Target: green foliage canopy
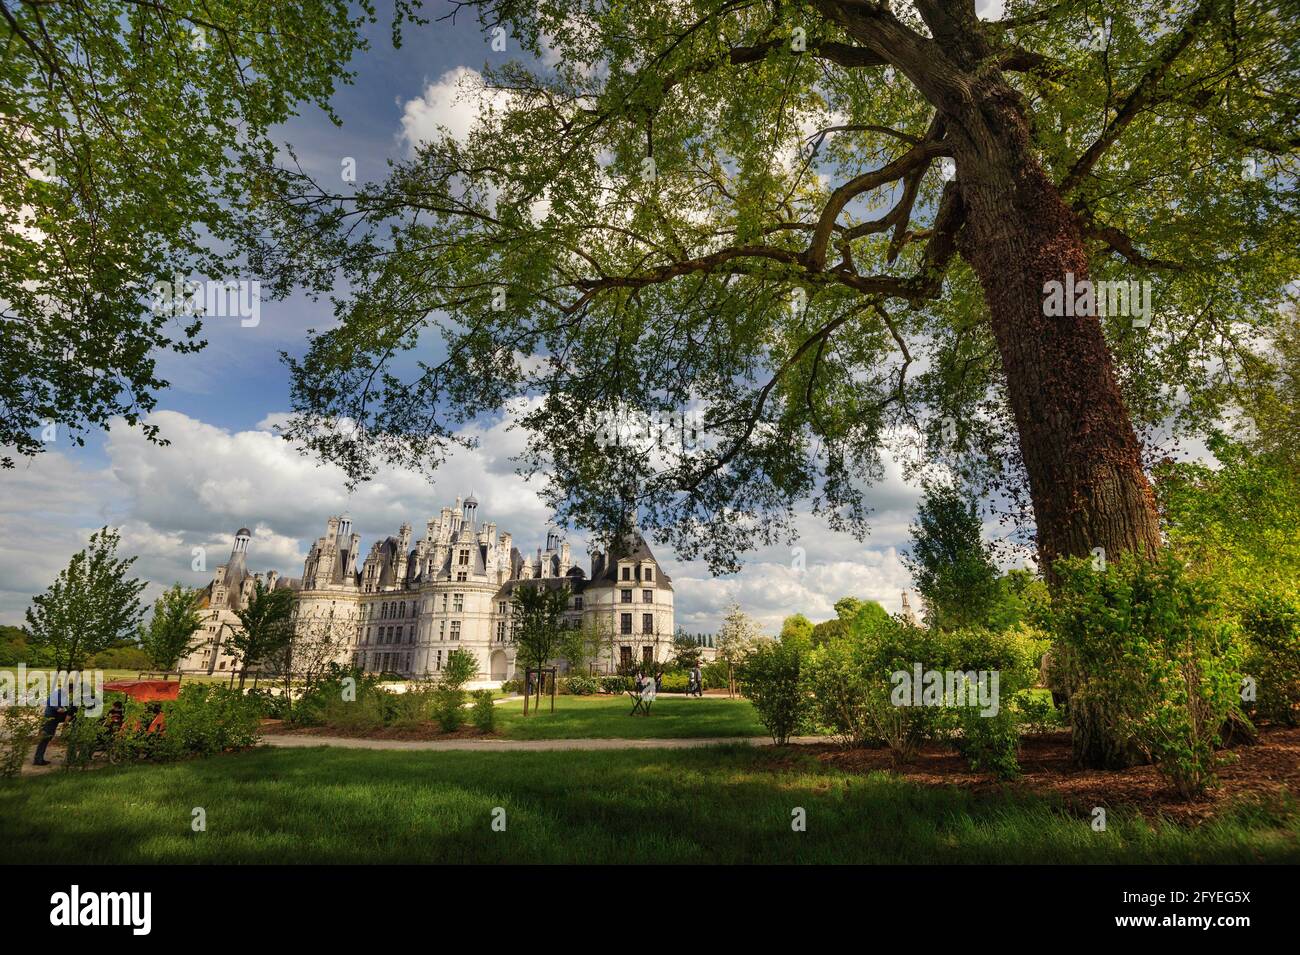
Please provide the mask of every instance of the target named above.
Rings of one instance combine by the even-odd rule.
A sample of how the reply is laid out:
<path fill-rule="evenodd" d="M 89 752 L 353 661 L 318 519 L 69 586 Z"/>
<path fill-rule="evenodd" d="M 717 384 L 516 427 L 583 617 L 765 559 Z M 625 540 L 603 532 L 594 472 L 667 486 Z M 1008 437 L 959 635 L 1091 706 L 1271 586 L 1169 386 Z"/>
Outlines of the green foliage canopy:
<path fill-rule="evenodd" d="M 0 207 L 7 221 L 0 237 L 0 449 L 32 456 L 47 447 L 37 431 L 51 423 L 65 432 L 55 437 L 83 444 L 85 433 L 119 415 L 132 425 L 141 423 L 167 384 L 156 372 L 159 352 L 191 353 L 203 347 L 200 314 L 152 309 L 154 282 L 252 277 L 239 264 L 252 210 L 260 199 L 255 175 L 277 158 L 270 130 L 295 115 L 304 100 L 326 111 L 335 84 L 352 79 L 345 65 L 363 43 L 358 30 L 376 18 L 370 0 L 354 7 L 343 0 L 80 0 L 76 4 L 20 0 L 0 5 L 5 52 L 0 61 Z M 396 0 L 395 30 L 412 11 L 408 0 Z M 149 439 L 160 439 L 155 426 L 142 424 Z M 2 453 L 0 466 L 12 467 L 13 455 Z"/>
<path fill-rule="evenodd" d="M 1027 108 L 1033 154 L 1078 220 L 1093 279 L 1151 282 L 1155 312 L 1149 329 L 1116 314 L 1103 322 L 1126 402 L 1139 428 L 1172 422 L 1177 432 L 1200 430 L 1222 410 L 1223 387 L 1249 358 L 1251 335 L 1271 325 L 1297 271 L 1296 160 L 1297 13 L 1267 0 L 1210 0 L 1173 6 L 1156 0 L 1009 0 L 1003 21 L 977 22 L 973 3 L 868 4 L 829 0 L 781 5 L 745 0 L 597 4 L 579 0 L 461 3 L 506 30 L 525 55 L 485 70 L 473 95 L 489 105 L 468 137 L 437 136 L 382 180 L 343 196 L 286 170 L 265 263 L 281 284 L 317 283 L 339 265 L 350 283 L 334 328 L 317 336 L 304 360 L 291 363 L 296 420 L 287 433 L 362 480 L 385 462 L 431 468 L 457 437 L 458 424 L 528 397 L 526 469 L 544 469 L 560 519 L 603 530 L 619 527 L 635 501 L 642 524 L 687 557 L 734 571 L 738 553 L 789 534 L 796 501 L 809 500 L 833 527 L 866 532 L 866 489 L 882 475 L 882 450 L 915 448 L 916 438 L 978 485 L 1021 491 L 1021 458 L 984 295 L 964 257 L 956 199 L 967 169 L 944 175 L 954 133 L 935 109 L 956 42 L 976 34 L 986 59 L 963 69 L 1000 71 Z M 666 423 L 663 442 L 601 441 L 610 417 L 684 414 Z"/>
<path fill-rule="evenodd" d="M 139 597 L 146 583 L 127 575 L 136 558 L 118 558 L 117 553 L 121 535 L 115 530 L 105 527 L 92 534 L 87 547 L 76 553 L 45 592 L 33 597 L 31 606 L 26 612 L 30 645 L 46 651 L 55 669 L 81 669 L 90 656 L 131 637 L 142 615 Z"/>

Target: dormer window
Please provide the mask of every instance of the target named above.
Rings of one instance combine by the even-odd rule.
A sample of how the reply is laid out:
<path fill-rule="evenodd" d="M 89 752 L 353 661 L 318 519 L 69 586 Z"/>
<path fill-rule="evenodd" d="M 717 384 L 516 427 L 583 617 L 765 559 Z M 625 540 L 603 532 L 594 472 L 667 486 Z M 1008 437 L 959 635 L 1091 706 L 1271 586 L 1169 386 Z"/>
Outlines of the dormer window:
<path fill-rule="evenodd" d="M 622 569 L 622 580 L 627 581 L 631 581 L 631 568 L 625 565 Z"/>
<path fill-rule="evenodd" d="M 643 577 L 645 581 L 649 581 L 653 580 L 653 569 L 650 567 L 645 567 L 643 571 Z"/>

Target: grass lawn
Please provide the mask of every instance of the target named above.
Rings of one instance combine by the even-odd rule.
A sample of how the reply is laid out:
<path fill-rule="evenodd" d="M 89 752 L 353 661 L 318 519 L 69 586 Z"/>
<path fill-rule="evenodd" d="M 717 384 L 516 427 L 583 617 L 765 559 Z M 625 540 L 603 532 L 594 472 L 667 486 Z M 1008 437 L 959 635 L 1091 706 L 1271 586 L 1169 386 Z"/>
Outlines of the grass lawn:
<path fill-rule="evenodd" d="M 763 736 L 768 734 L 748 700 L 660 698 L 653 705 L 649 716 L 629 716 L 633 703 L 625 696 L 614 697 L 596 696 L 587 697 L 557 696 L 555 700 L 556 712 L 551 714 L 549 697 L 543 697 L 541 712 L 524 717 L 522 701 L 504 703 L 497 706 L 498 732 L 506 738 L 528 740 L 584 738 L 620 739 Z"/>
<path fill-rule="evenodd" d="M 0 783 L 0 863 L 628 862 L 989 863 L 1026 862 L 1297 862 L 1300 818 L 1246 812 L 1190 830 L 1172 824 L 1150 825 L 1115 811 L 1104 834 L 1042 800 L 973 793 L 952 787 L 922 787 L 882 774 L 852 776 L 824 766 L 805 754 L 735 746 L 687 750 L 509 753 L 262 749 L 172 765 L 114 767 L 87 773 L 63 772 Z M 207 831 L 191 832 L 192 809 L 206 809 Z M 791 831 L 793 808 L 806 810 L 806 832 Z M 505 808 L 506 832 L 492 831 L 493 807 Z"/>

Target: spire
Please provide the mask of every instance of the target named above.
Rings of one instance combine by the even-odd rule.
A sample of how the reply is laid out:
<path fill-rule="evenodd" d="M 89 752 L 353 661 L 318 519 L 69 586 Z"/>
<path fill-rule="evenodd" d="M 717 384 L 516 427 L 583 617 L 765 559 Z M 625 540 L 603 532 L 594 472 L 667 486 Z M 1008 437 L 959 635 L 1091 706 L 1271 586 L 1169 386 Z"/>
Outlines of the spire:
<path fill-rule="evenodd" d="M 907 591 L 902 591 L 902 604 L 901 615 L 908 624 L 915 625 L 918 623 L 917 617 L 911 608 Z"/>

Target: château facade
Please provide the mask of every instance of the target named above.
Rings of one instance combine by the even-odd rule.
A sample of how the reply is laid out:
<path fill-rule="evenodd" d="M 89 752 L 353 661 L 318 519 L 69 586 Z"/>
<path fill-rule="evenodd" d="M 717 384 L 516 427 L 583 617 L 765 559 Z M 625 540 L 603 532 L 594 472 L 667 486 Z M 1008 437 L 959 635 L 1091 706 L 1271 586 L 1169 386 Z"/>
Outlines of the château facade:
<path fill-rule="evenodd" d="M 565 624 L 600 634 L 600 649 L 593 664 L 596 671 L 608 673 L 639 660 L 666 660 L 672 653 L 674 626 L 673 588 L 640 532 L 632 531 L 619 547 L 591 553 L 590 574 L 573 561 L 569 543 L 549 531 L 545 546 L 526 556 L 515 546 L 512 534 L 478 518 L 478 503 L 473 496 L 456 502 L 426 523 L 424 536 L 413 542 L 411 525 L 403 524 L 396 535 L 375 542 L 362 559 L 360 538 L 347 517 L 331 517 L 305 560 L 301 579 L 249 572 L 247 564 L 251 531 L 239 529 L 229 561 L 216 569 L 203 599 L 201 640 L 181 664 L 183 670 L 216 674 L 239 666 L 225 640 L 239 624 L 236 610 L 245 607 L 260 579 L 267 586 L 294 590 L 296 638 L 324 646 L 335 661 L 369 672 L 395 673 L 409 678 L 438 674 L 453 649 L 469 650 L 479 662 L 479 681 L 500 681 L 516 676 L 515 651 L 511 641 L 511 601 L 518 587 L 570 588 Z"/>

